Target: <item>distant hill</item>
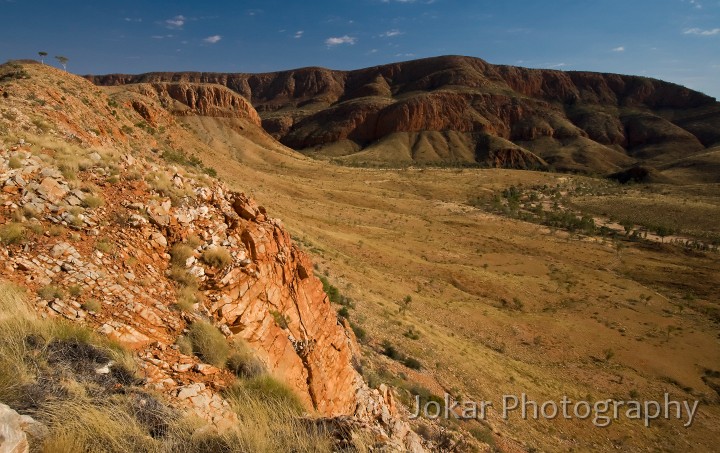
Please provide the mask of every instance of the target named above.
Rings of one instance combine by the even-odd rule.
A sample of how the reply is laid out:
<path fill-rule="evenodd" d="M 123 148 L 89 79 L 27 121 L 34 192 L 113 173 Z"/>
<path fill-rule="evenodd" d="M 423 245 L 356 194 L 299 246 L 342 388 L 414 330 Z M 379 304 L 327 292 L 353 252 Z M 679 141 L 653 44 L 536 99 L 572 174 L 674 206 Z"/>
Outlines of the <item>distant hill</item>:
<path fill-rule="evenodd" d="M 169 82 L 203 82 L 223 85 L 249 99 L 260 115 L 264 129 L 285 145 L 300 151 L 334 157 L 344 162 L 357 164 L 458 163 L 520 168 L 553 168 L 563 171 L 609 174 L 640 164 L 654 168 L 672 169 L 675 162 L 706 154 L 709 148 L 720 144 L 720 104 L 714 98 L 678 85 L 644 77 L 586 72 L 568 72 L 493 65 L 474 57 L 446 56 L 378 66 L 354 71 L 336 71 L 320 68 L 308 68 L 264 74 L 233 74 L 188 72 L 87 76 L 89 80 L 100 85 Z"/>

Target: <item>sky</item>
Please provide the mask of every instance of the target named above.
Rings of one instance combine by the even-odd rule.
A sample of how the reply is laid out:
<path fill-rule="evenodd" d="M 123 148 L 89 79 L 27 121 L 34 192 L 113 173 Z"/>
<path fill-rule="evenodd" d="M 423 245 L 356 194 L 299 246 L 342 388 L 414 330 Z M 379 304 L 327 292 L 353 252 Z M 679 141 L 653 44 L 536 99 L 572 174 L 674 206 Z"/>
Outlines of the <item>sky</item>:
<path fill-rule="evenodd" d="M 126 0 L 118 2 L 54 0 L 0 0 L 0 63 L 10 59 L 39 58 L 38 51 L 47 52 L 46 62 L 59 65 L 53 57 L 61 54 L 69 59 L 67 70 L 79 74 L 132 73 L 159 71 L 266 72 L 318 65 L 334 69 L 353 69 L 412 59 L 451 54 L 479 57 L 491 63 L 540 68 L 609 72 L 647 76 L 678 83 L 720 99 L 720 0 L 344 0 L 188 1 Z"/>

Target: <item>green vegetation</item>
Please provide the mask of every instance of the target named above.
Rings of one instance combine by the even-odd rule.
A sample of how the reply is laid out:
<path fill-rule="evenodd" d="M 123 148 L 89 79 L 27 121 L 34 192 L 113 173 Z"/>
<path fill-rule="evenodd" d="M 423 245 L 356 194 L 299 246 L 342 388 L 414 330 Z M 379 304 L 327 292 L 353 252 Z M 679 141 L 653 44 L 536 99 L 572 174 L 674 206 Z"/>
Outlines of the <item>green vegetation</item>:
<path fill-rule="evenodd" d="M 351 322 L 350 325 L 357 339 L 360 343 L 365 343 L 367 339 L 368 336 L 366 330 L 358 324 Z"/>
<path fill-rule="evenodd" d="M 88 208 L 92 209 L 100 207 L 104 205 L 104 200 L 102 197 L 93 195 L 87 195 L 83 201 L 83 205 Z"/>
<path fill-rule="evenodd" d="M 19 64 L 14 62 L 10 62 L 0 65 L 0 82 L 5 83 L 14 80 L 29 79 L 30 77 L 29 73 Z"/>
<path fill-rule="evenodd" d="M 289 321 L 287 317 L 283 314 L 279 312 L 276 310 L 271 310 L 270 312 L 273 317 L 275 322 L 279 327 L 283 329 L 287 329 L 289 325 Z"/>
<path fill-rule="evenodd" d="M 411 369 L 418 370 L 422 369 L 422 365 L 419 360 L 412 357 L 406 355 L 398 350 L 387 340 L 385 340 L 382 345 L 383 345 L 382 354 L 394 360 L 402 363 L 406 366 Z"/>
<path fill-rule="evenodd" d="M 82 308 L 90 312 L 99 313 L 102 309 L 102 304 L 96 299 L 88 299 L 82 304 Z"/>
<path fill-rule="evenodd" d="M 62 320 L 37 318 L 26 303 L 24 291 L 15 286 L 0 282 L 0 401 L 33 418 L 48 428 L 47 436 L 32 445 L 33 451 L 52 452 L 89 452 L 122 453 L 136 451 L 155 453 L 187 453 L 203 451 L 250 451 L 262 453 L 281 451 L 301 451 L 330 452 L 338 450 L 331 434 L 323 425 L 301 417 L 305 407 L 290 389 L 267 375 L 261 375 L 236 383 L 225 393 L 240 421 L 222 434 L 201 429 L 205 422 L 187 417 L 169 407 L 157 396 L 138 386 L 141 381 L 135 377 L 136 365 L 130 352 L 90 330 Z M 353 439 L 349 451 L 366 451 L 364 438 L 360 433 L 347 436 Z M 109 374 L 97 374 L 94 369 L 114 361 Z"/>
<path fill-rule="evenodd" d="M 177 266 L 172 266 L 168 274 L 169 278 L 177 283 L 180 288 L 189 288 L 196 289 L 198 286 L 198 282 L 196 277 L 191 274 L 184 268 Z"/>
<path fill-rule="evenodd" d="M 11 159 L 10 157 L 8 164 L 10 169 L 17 169 L 22 167 L 22 163 L 20 159 L 16 157 L 12 157 Z"/>
<path fill-rule="evenodd" d="M 76 285 L 71 285 L 68 289 L 68 293 L 69 293 L 71 297 L 79 297 L 82 293 L 82 288 L 80 285 L 74 284 Z"/>
<path fill-rule="evenodd" d="M 211 167 L 205 167 L 201 159 L 194 155 L 188 155 L 184 152 L 180 150 L 165 150 L 161 156 L 164 159 L 169 162 L 200 170 L 201 172 L 213 177 L 217 177 L 217 171 Z"/>
<path fill-rule="evenodd" d="M 346 319 L 350 319 L 350 309 L 355 308 L 355 306 L 351 298 L 344 296 L 337 287 L 331 284 L 326 276 L 318 275 L 318 278 L 322 281 L 324 291 L 328 296 L 329 300 L 333 303 L 341 305 L 337 312 L 339 316 Z"/>

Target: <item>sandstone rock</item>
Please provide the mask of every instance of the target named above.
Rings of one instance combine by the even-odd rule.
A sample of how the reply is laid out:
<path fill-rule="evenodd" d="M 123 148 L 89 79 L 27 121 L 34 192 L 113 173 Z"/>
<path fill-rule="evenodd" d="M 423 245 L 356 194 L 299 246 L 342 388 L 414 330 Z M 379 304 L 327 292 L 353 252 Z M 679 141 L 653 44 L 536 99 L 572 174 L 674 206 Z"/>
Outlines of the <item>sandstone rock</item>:
<path fill-rule="evenodd" d="M 40 440 L 47 432 L 47 428 L 28 416 L 22 416 L 5 404 L 0 403 L 0 453 L 28 453 L 30 449 L 28 441 L 28 433 L 33 439 Z"/>
<path fill-rule="evenodd" d="M 37 191 L 44 199 L 49 201 L 52 203 L 57 203 L 61 201 L 65 196 L 69 192 L 66 186 L 62 185 L 55 179 L 51 177 L 45 177 L 40 184 Z"/>

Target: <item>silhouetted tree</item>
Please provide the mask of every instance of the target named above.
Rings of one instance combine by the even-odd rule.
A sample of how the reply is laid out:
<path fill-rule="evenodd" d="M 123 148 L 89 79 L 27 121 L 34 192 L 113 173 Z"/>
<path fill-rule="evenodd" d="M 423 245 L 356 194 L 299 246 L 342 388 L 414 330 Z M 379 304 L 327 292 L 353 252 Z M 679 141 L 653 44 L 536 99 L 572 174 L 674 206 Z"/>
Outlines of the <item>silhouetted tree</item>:
<path fill-rule="evenodd" d="M 64 70 L 66 70 L 66 67 L 69 60 L 67 57 L 63 56 L 55 56 L 56 60 L 62 65 Z"/>
<path fill-rule="evenodd" d="M 41 59 L 41 63 L 44 64 L 44 56 L 45 58 L 48 54 L 47 52 L 41 51 L 37 53 L 39 55 Z"/>

